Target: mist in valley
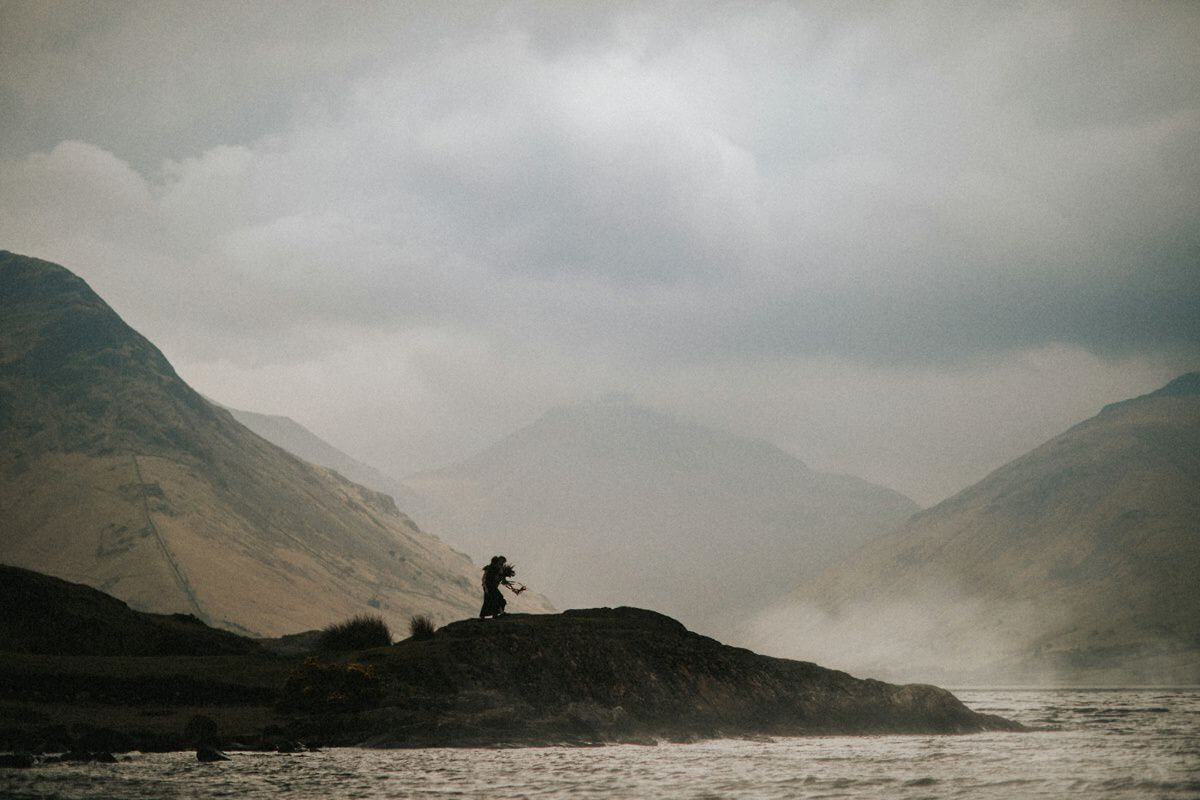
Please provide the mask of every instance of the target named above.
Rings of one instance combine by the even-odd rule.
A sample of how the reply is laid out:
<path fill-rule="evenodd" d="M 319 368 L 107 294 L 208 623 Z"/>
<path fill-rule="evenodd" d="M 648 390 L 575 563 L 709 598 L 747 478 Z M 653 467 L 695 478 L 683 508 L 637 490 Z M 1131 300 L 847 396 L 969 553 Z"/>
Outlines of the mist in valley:
<path fill-rule="evenodd" d="M 1030 644 L 1063 624 L 1066 613 L 1028 601 L 985 600 L 945 586 L 913 596 L 881 602 L 858 602 L 831 611 L 815 603 L 792 602 L 780 604 L 755 616 L 750 622 L 745 644 L 760 652 L 828 665 L 858 676 L 903 683 L 929 682 L 950 686 L 1043 686 L 1072 685 L 1072 673 L 1029 664 Z"/>

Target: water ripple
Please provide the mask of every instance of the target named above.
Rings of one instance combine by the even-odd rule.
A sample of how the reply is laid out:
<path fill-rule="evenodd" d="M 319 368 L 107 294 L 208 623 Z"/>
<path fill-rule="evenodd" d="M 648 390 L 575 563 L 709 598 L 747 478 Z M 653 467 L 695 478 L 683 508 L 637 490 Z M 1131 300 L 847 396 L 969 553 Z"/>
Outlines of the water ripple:
<path fill-rule="evenodd" d="M 1200 792 L 1200 689 L 1101 691 L 1082 690 L 970 690 L 957 693 L 969 706 L 996 711 L 1029 725 L 1055 725 L 1032 734 L 994 733 L 955 737 L 909 736 L 784 738 L 760 741 L 732 740 L 692 744 L 624 745 L 596 748 L 369 750 L 348 748 L 301 754 L 233 753 L 231 762 L 200 765 L 190 753 L 134 754 L 130 762 L 115 764 L 53 764 L 25 770 L 0 770 L 0 796 L 17 800 L 108 798 L 115 800 L 218 798 L 269 800 L 322 797 L 333 800 L 446 798 L 512 800 L 668 798 L 882 798 L 1058 798 L 1074 796 L 1114 800 L 1138 798 L 1195 799 Z"/>

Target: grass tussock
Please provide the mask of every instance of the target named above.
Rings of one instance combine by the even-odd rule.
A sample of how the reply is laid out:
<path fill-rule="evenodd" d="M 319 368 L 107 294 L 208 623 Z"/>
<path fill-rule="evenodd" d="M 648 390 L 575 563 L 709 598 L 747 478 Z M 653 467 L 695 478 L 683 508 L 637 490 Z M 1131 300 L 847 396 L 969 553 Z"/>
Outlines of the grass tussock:
<path fill-rule="evenodd" d="M 431 618 L 427 615 L 413 615 L 410 620 L 409 626 L 411 638 L 415 640 L 424 640 L 431 639 L 434 635 L 435 629 Z"/>
<path fill-rule="evenodd" d="M 393 642 L 389 627 L 381 617 L 370 615 L 359 615 L 343 622 L 332 624 L 323 629 L 317 643 L 318 649 L 328 651 L 349 651 L 388 646 Z"/>

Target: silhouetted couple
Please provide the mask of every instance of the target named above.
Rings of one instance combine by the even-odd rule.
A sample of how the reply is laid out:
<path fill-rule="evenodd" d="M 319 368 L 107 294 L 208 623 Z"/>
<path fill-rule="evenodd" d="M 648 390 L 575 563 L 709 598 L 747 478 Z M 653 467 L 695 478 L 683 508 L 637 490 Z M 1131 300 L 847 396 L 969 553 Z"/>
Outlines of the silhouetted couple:
<path fill-rule="evenodd" d="M 517 594 L 525 590 L 525 586 L 508 580 L 515 576 L 515 568 L 506 562 L 505 556 L 493 556 L 488 566 L 483 567 L 482 585 L 484 592 L 483 604 L 480 613 L 480 618 L 493 617 L 499 617 L 505 614 L 506 601 L 500 590 L 500 586 L 504 585 Z"/>

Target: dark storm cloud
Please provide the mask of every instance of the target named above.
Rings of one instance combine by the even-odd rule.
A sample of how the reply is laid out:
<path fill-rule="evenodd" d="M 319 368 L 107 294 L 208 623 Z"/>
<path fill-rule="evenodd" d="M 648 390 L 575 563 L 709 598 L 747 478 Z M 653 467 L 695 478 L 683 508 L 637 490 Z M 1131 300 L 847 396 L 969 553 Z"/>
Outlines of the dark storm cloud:
<path fill-rule="evenodd" d="M 664 6 L 591 7 L 584 12 L 534 5 L 464 7 L 449 15 L 429 6 L 356 8 L 159 5 L 6 6 L 6 102 L 16 105 L 6 151 L 54 146 L 58 137 L 85 140 L 138 166 L 169 156 L 167 171 L 145 169 L 150 193 L 176 217 L 178 239 L 224 238 L 227 248 L 248 247 L 260 274 L 235 252 L 208 259 L 231 277 L 277 293 L 281 317 L 376 321 L 403 314 L 425 323 L 493 321 L 485 309 L 505 298 L 558 335 L 640 339 L 662 332 L 679 350 L 736 356 L 757 352 L 923 361 L 1065 341 L 1106 352 L 1196 345 L 1197 251 L 1188 227 L 1200 213 L 1200 115 L 1196 9 L 1186 6 L 868 7 L 850 12 L 805 6 L 712 4 L 680 16 Z M 236 197 L 223 222 L 212 218 L 213 191 Z M 243 163 L 229 166 L 228 143 L 245 147 Z"/>

